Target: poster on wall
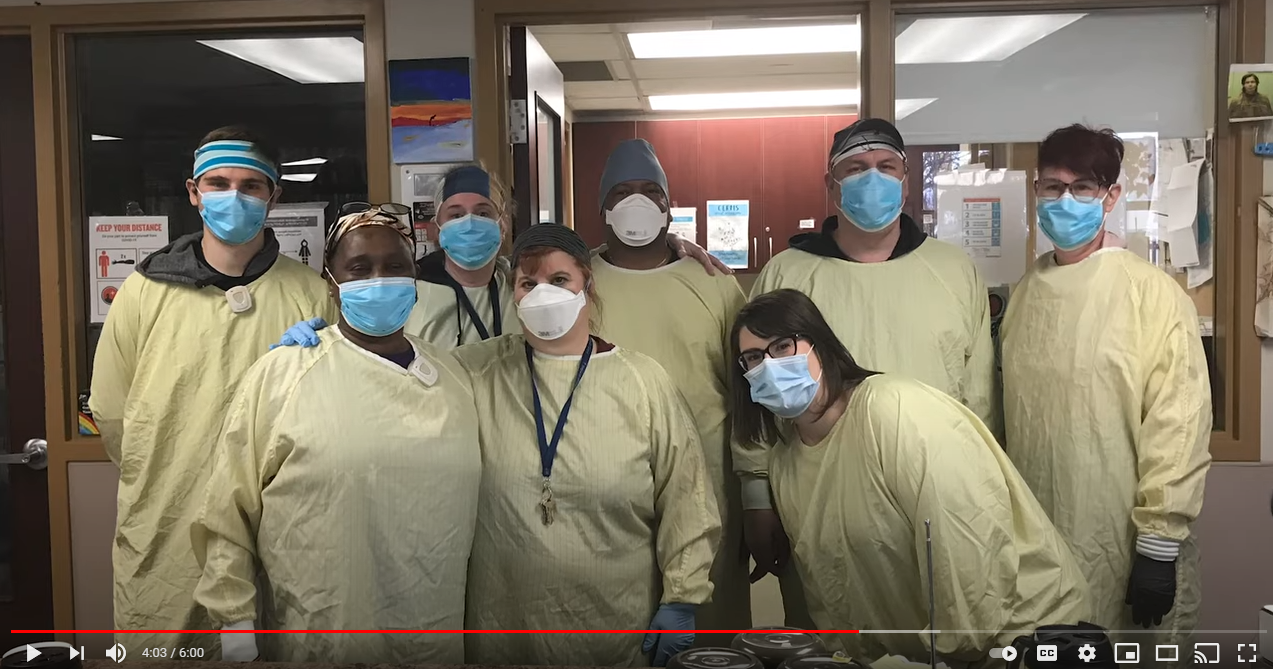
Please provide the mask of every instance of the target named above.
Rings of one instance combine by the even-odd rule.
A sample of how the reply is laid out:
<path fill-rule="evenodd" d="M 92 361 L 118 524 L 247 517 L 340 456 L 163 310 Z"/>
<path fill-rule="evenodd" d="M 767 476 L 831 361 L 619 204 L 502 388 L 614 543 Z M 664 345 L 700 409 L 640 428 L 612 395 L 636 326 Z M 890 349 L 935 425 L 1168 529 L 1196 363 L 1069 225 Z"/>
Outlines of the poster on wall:
<path fill-rule="evenodd" d="M 277 205 L 267 218 L 266 226 L 273 229 L 280 248 L 281 254 L 308 265 L 317 272 L 322 272 L 325 245 L 324 228 L 326 203 L 321 202 L 291 203 Z"/>
<path fill-rule="evenodd" d="M 964 198 L 962 212 L 962 235 L 964 248 L 972 257 L 1002 258 L 1002 200 L 997 197 Z"/>
<path fill-rule="evenodd" d="M 92 277 L 93 307 L 90 311 L 91 323 L 104 323 L 110 308 L 120 287 L 142 259 L 169 244 L 167 216 L 90 216 L 89 263 L 88 276 Z"/>
<path fill-rule="evenodd" d="M 395 164 L 465 162 L 473 160 L 473 139 L 470 65 L 468 57 L 400 60 L 388 61 L 388 82 L 390 103 L 392 156 Z"/>
<path fill-rule="evenodd" d="M 749 267 L 748 238 L 749 234 L 749 200 L 710 200 L 706 202 L 707 216 L 707 251 L 732 269 L 745 269 Z"/>
<path fill-rule="evenodd" d="M 1273 64 L 1231 64 L 1227 93 L 1227 101 L 1228 117 L 1230 122 L 1247 122 L 1273 119 L 1273 103 L 1266 92 L 1273 87 Z"/>
<path fill-rule="evenodd" d="M 672 207 L 670 211 L 672 218 L 668 231 L 683 239 L 696 242 L 698 233 L 697 222 L 697 207 Z"/>

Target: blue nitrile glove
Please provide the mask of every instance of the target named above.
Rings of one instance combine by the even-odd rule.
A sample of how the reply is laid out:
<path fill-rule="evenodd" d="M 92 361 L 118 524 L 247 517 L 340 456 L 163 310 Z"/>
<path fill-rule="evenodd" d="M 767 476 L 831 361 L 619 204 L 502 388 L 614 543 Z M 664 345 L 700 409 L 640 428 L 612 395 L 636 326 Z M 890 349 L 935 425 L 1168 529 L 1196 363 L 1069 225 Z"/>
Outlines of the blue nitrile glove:
<path fill-rule="evenodd" d="M 653 667 L 665 667 L 670 658 L 691 647 L 695 639 L 695 621 L 696 605 L 680 603 L 661 604 L 650 624 L 649 630 L 668 630 L 661 633 L 647 633 L 642 648 L 647 655 L 654 650 Z"/>
<path fill-rule="evenodd" d="M 286 331 L 279 342 L 270 346 L 270 350 L 282 346 L 317 347 L 320 341 L 317 331 L 329 326 L 321 316 L 305 321 L 298 322 Z"/>

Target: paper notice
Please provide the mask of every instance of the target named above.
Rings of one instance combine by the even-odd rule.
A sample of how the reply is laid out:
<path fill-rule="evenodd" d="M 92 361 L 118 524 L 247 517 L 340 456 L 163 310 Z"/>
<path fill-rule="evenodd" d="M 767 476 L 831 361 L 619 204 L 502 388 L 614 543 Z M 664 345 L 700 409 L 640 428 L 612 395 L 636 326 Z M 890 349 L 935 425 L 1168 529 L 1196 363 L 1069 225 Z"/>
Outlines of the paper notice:
<path fill-rule="evenodd" d="M 1199 196 L 1200 173 L 1205 160 L 1200 159 L 1177 166 L 1173 169 L 1164 201 L 1165 208 L 1164 227 L 1164 240 L 1169 244 L 1170 264 L 1177 268 L 1185 268 L 1199 265 L 1199 253 L 1196 230 Z"/>

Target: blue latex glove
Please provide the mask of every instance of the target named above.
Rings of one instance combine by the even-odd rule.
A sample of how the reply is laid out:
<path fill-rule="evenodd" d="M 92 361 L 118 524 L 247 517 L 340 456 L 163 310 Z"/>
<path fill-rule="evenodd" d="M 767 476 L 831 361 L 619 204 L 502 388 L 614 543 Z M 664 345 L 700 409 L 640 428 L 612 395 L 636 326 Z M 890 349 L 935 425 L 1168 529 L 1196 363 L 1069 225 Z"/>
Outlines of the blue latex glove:
<path fill-rule="evenodd" d="M 286 331 L 279 342 L 270 346 L 270 350 L 282 346 L 317 347 L 320 341 L 317 332 L 328 326 L 325 320 L 319 316 L 310 320 L 298 322 Z"/>
<path fill-rule="evenodd" d="M 653 667 L 664 667 L 673 656 L 691 647 L 695 639 L 695 620 L 696 606 L 691 604 L 673 603 L 660 605 L 650 624 L 649 630 L 668 630 L 660 633 L 647 633 L 642 648 L 647 655 L 654 650 Z"/>

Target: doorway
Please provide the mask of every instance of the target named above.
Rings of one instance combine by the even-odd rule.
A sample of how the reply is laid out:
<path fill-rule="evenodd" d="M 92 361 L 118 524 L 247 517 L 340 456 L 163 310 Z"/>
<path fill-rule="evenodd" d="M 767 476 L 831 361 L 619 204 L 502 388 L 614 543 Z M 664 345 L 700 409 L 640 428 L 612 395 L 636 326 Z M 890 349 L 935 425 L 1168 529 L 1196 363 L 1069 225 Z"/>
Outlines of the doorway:
<path fill-rule="evenodd" d="M 34 113 L 31 38 L 26 35 L 0 35 L 0 437 L 5 443 L 6 464 L 0 467 L 0 623 L 4 630 L 52 628 L 51 571 L 48 558 L 49 530 L 47 471 L 18 462 L 28 441 L 44 436 L 45 428 L 45 397 L 39 270 Z M 10 646 L 51 639 L 52 635 L 12 635 Z"/>

